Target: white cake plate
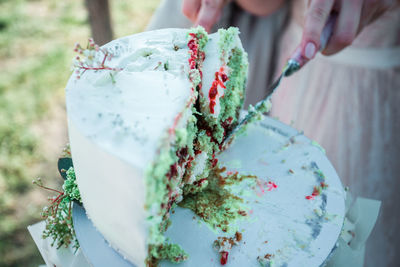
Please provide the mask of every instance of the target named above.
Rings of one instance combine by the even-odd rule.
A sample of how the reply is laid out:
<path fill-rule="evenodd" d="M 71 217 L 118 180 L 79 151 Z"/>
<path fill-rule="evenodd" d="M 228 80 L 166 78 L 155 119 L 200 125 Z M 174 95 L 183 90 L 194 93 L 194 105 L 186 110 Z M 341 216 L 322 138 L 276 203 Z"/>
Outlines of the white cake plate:
<path fill-rule="evenodd" d="M 249 218 L 237 221 L 234 225 L 243 235 L 243 240 L 229 252 L 227 267 L 246 266 L 260 266 L 257 258 L 270 254 L 271 266 L 319 266 L 323 264 L 334 248 L 342 228 L 345 212 L 345 194 L 338 176 L 321 148 L 294 129 L 267 116 L 263 121 L 250 125 L 245 135 L 239 136 L 229 148 L 218 156 L 220 166 L 225 166 L 228 171 L 237 171 L 241 174 L 255 174 L 258 178 L 257 186 L 247 180 L 229 189 L 241 197 L 249 208 Z M 190 255 L 188 260 L 177 265 L 163 260 L 161 266 L 195 267 L 200 266 L 220 266 L 220 255 L 213 247 L 214 240 L 221 236 L 230 236 L 234 234 L 212 229 L 190 210 L 177 207 L 171 217 L 172 224 L 165 233 L 172 243 L 178 243 Z M 74 227 L 82 249 L 89 262 L 95 267 L 108 266 L 134 266 L 112 249 L 86 216 L 84 209 L 74 204 Z M 322 180 L 322 173 L 328 189 L 323 190 L 321 195 L 309 199 L 305 197 L 312 194 L 314 186 L 318 186 Z M 268 188 L 268 181 L 277 184 L 276 188 Z"/>

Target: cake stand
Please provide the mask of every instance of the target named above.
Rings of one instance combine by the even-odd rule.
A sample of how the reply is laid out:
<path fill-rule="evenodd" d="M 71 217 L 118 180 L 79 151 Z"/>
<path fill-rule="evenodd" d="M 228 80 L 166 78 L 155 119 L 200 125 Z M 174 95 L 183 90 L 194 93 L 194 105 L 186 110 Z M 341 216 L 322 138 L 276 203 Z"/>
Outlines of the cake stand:
<path fill-rule="evenodd" d="M 218 157 L 220 166 L 226 167 L 226 172 L 237 172 L 257 176 L 257 183 L 244 181 L 238 185 L 231 186 L 229 190 L 242 198 L 249 208 L 247 219 L 237 220 L 233 225 L 242 235 L 242 240 L 229 253 L 227 266 L 260 266 L 260 261 L 266 266 L 320 266 L 327 260 L 335 247 L 342 228 L 345 214 L 345 193 L 339 178 L 321 147 L 294 129 L 272 118 L 266 117 L 263 120 L 248 126 L 247 132 L 241 135 L 223 152 Z M 178 207 L 171 216 L 172 224 L 165 233 L 171 242 L 180 244 L 189 255 L 189 259 L 179 265 L 162 260 L 161 266 L 179 266 L 183 267 L 204 266 L 220 266 L 220 255 L 213 245 L 214 241 L 220 236 L 231 237 L 233 233 L 227 233 L 213 229 L 205 223 L 190 210 Z M 75 231 L 82 250 L 89 262 L 95 267 L 106 266 L 135 266 L 127 261 L 106 242 L 87 217 L 84 208 L 78 205 L 74 205 L 73 215 Z"/>

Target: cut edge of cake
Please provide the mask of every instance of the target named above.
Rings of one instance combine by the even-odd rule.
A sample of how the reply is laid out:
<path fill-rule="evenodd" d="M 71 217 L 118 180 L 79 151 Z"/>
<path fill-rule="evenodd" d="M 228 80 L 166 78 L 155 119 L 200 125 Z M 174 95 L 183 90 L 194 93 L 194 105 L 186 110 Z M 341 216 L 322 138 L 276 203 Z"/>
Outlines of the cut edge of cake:
<path fill-rule="evenodd" d="M 150 214 L 147 221 L 149 225 L 148 256 L 147 265 L 151 266 L 156 265 L 158 260 L 166 258 L 172 261 L 177 262 L 184 260 L 187 256 L 185 252 L 181 249 L 179 245 L 166 243 L 163 233 L 167 228 L 170 222 L 169 217 L 170 208 L 175 203 L 180 201 L 182 197 L 182 191 L 184 183 L 183 179 L 194 159 L 195 155 L 195 150 L 194 145 L 197 133 L 197 120 L 194 114 L 197 112 L 194 107 L 198 96 L 198 88 L 201 84 L 201 66 L 204 59 L 204 47 L 208 39 L 207 33 L 201 28 L 191 30 L 188 34 L 188 45 L 190 53 L 189 63 L 189 77 L 192 87 L 192 96 L 188 101 L 184 110 L 175 117 L 174 123 L 169 129 L 165 140 L 161 142 L 162 146 L 159 149 L 159 153 L 154 163 L 147 168 L 146 175 L 146 208 Z"/>

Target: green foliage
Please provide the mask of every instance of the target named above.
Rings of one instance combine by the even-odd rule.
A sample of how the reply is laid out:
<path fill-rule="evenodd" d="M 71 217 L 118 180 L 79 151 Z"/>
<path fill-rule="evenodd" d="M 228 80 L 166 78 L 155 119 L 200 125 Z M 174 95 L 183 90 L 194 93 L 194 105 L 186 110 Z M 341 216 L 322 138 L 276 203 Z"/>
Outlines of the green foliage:
<path fill-rule="evenodd" d="M 65 193 L 70 199 L 70 201 L 72 200 L 76 200 L 79 202 L 81 202 L 81 198 L 80 193 L 77 186 L 75 173 L 73 167 L 71 167 L 67 170 L 66 175 L 67 173 L 67 178 L 64 182 L 63 187 L 63 189 Z"/>
<path fill-rule="evenodd" d="M 51 204 L 43 208 L 42 216 L 46 221 L 46 227 L 43 233 L 43 238 L 47 238 L 50 237 L 53 241 L 51 245 L 56 245 L 58 249 L 62 246 L 68 247 L 72 243 L 74 243 L 73 247 L 78 248 L 79 244 L 76 238 L 73 226 L 72 213 L 72 207 L 73 201 L 81 202 L 81 198 L 76 181 L 75 173 L 73 167 L 70 167 L 66 173 L 67 175 L 63 185 L 63 191 L 58 191 L 44 186 L 39 178 L 33 182 L 40 187 L 58 193 L 58 195 L 50 198 Z"/>

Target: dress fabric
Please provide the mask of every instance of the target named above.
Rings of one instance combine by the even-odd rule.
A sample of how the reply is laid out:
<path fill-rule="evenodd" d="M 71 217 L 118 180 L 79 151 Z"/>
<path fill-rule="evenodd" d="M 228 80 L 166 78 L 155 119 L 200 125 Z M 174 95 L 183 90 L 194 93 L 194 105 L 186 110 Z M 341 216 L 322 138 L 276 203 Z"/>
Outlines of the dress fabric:
<path fill-rule="evenodd" d="M 353 195 L 381 200 L 382 204 L 379 218 L 366 246 L 365 266 L 400 266 L 400 234 L 398 229 L 400 225 L 400 118 L 400 7 L 390 11 L 363 30 L 352 45 L 336 55 L 328 57 L 318 55 L 300 71 L 292 76 L 284 79 L 280 87 L 274 95 L 271 116 L 277 117 L 282 121 L 304 131 L 305 135 L 315 140 L 325 148 L 328 157 L 336 169 L 344 185 L 349 187 Z M 283 35 L 279 61 L 282 65 L 301 39 L 302 28 L 300 24 L 304 10 L 301 0 L 295 2 L 292 9 L 292 18 Z"/>
<path fill-rule="evenodd" d="M 352 195 L 382 200 L 380 216 L 367 244 L 365 266 L 398 266 L 400 262 L 400 234 L 398 230 L 400 226 L 400 119 L 400 8 L 395 8 L 364 29 L 350 47 L 333 56 L 327 57 L 319 55 L 293 76 L 284 79 L 273 97 L 271 116 L 276 117 L 299 130 L 303 130 L 305 135 L 321 144 L 326 150 L 328 156 L 342 180 L 343 186 L 349 186 Z M 265 96 L 272 79 L 278 75 L 288 57 L 300 41 L 306 1 L 288 1 L 286 5 L 271 15 L 264 17 L 253 16 L 232 3 L 225 8 L 221 19 L 214 28 L 233 26 L 239 27 L 244 48 L 249 53 L 249 74 L 246 95 L 246 105 L 254 104 Z M 191 23 L 181 14 L 181 1 L 173 0 L 164 0 L 147 29 L 174 27 L 190 27 Z"/>

